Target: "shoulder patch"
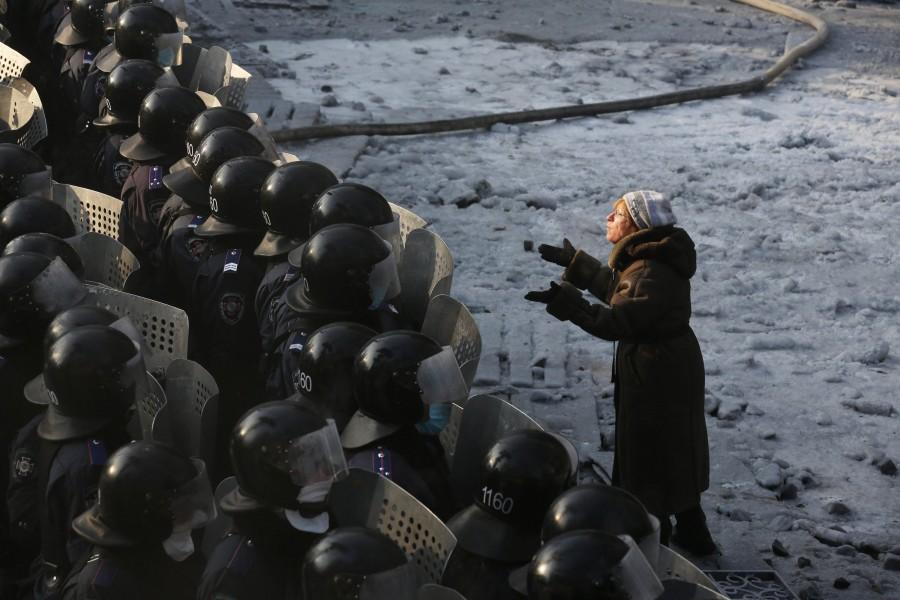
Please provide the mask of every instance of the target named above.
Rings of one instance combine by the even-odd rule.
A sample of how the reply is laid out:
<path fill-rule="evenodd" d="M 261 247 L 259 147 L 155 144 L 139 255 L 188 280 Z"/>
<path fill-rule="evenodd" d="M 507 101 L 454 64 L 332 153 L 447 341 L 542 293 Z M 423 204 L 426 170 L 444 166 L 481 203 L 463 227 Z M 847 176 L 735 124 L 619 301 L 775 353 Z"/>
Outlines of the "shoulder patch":
<path fill-rule="evenodd" d="M 209 243 L 206 239 L 191 235 L 191 236 L 186 239 L 185 244 L 185 248 L 189 256 L 195 261 L 199 261 L 207 257 Z"/>
<path fill-rule="evenodd" d="M 375 448 L 373 455 L 373 471 L 391 480 L 392 472 L 393 472 L 392 467 L 391 452 L 383 447 L 379 446 Z"/>
<path fill-rule="evenodd" d="M 225 261 L 223 268 L 223 273 L 233 272 L 237 273 L 241 256 L 241 249 L 231 249 L 226 252 Z"/>
<path fill-rule="evenodd" d="M 238 293 L 226 293 L 221 296 L 219 303 L 219 310 L 221 318 L 226 324 L 233 325 L 238 323 L 241 319 L 244 313 L 246 304 L 244 296 Z"/>
<path fill-rule="evenodd" d="M 95 466 L 101 466 L 106 464 L 108 457 L 108 451 L 103 441 L 99 439 L 93 438 L 86 441 L 90 465 Z"/>
<path fill-rule="evenodd" d="M 32 453 L 27 449 L 23 448 L 18 448 L 15 453 L 13 460 L 13 477 L 16 481 L 23 482 L 32 479 L 36 473 L 36 460 Z"/>
<path fill-rule="evenodd" d="M 206 216 L 200 215 L 196 215 L 191 221 L 188 225 L 188 228 L 193 229 L 197 228 L 201 224 L 206 220 Z"/>
<path fill-rule="evenodd" d="M 295 332 L 291 338 L 289 344 L 288 349 L 293 352 L 297 352 L 301 351 L 305 344 L 308 336 L 305 332 Z"/>
<path fill-rule="evenodd" d="M 96 57 L 96 53 L 91 50 L 85 50 L 83 55 L 82 64 L 85 65 L 92 65 Z"/>
<path fill-rule="evenodd" d="M 112 167 L 113 178 L 117 185 L 123 185 L 125 181 L 130 173 L 132 166 L 130 162 L 126 161 L 116 161 Z"/>
<path fill-rule="evenodd" d="M 297 279 L 300 273 L 299 269 L 291 265 L 288 270 L 285 274 L 283 278 L 283 283 L 288 283 L 292 282 Z"/>
<path fill-rule="evenodd" d="M 148 188 L 152 190 L 163 189 L 163 178 L 165 174 L 162 166 L 152 166 L 150 170 L 149 177 Z"/>

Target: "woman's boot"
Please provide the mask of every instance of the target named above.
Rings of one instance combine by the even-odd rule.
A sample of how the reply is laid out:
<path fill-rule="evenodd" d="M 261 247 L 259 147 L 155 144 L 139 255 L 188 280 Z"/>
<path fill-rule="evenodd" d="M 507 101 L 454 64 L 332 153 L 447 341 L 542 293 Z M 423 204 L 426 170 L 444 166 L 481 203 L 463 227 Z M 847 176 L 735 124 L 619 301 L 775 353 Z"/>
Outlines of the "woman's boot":
<path fill-rule="evenodd" d="M 707 527 L 705 515 L 699 505 L 693 508 L 675 514 L 676 522 L 672 537 L 672 542 L 695 555 L 702 556 L 713 554 L 718 550 Z"/>

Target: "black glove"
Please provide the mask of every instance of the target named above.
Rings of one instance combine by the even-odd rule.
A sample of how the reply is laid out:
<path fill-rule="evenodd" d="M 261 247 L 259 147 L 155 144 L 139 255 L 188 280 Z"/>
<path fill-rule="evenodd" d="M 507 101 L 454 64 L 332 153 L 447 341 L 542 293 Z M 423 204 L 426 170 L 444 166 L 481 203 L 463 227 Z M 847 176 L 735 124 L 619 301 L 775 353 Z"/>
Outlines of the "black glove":
<path fill-rule="evenodd" d="M 576 253 L 576 249 L 566 237 L 563 242 L 563 247 L 561 248 L 545 244 L 541 244 L 538 249 L 542 259 L 546 261 L 551 262 L 564 267 L 568 267 Z"/>
<path fill-rule="evenodd" d="M 549 290 L 533 291 L 529 291 L 524 297 L 526 300 L 548 304 L 554 299 L 561 289 L 557 283 L 551 281 Z"/>

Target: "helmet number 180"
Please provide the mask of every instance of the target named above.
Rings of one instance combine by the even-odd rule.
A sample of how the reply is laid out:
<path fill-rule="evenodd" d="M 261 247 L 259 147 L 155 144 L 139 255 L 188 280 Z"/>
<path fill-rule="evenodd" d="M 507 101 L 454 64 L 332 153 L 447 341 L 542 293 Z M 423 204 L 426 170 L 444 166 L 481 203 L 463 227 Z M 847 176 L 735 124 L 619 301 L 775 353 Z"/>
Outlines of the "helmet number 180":
<path fill-rule="evenodd" d="M 481 502 L 486 506 L 494 510 L 507 515 L 512 512 L 514 505 L 514 501 L 512 497 L 505 496 L 499 492 L 495 492 L 486 486 L 482 488 L 483 497 Z"/>

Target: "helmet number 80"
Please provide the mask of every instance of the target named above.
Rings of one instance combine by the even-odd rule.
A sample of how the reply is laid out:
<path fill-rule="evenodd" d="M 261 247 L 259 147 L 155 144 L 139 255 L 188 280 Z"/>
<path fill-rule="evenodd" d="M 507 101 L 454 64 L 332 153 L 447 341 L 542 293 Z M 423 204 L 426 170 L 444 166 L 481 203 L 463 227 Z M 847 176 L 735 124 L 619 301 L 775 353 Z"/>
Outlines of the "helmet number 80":
<path fill-rule="evenodd" d="M 312 377 L 305 373 L 306 372 L 299 372 L 298 382 L 300 389 L 308 393 L 312 393 Z"/>
<path fill-rule="evenodd" d="M 484 505 L 497 511 L 507 515 L 512 512 L 514 505 L 514 498 L 506 496 L 499 492 L 495 492 L 486 486 L 482 488 L 483 497 L 482 501 Z"/>

